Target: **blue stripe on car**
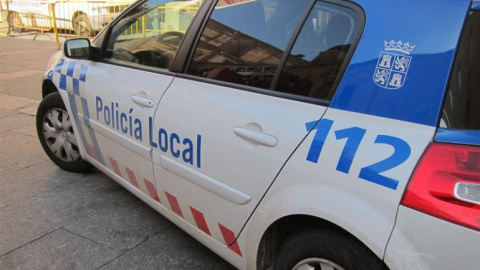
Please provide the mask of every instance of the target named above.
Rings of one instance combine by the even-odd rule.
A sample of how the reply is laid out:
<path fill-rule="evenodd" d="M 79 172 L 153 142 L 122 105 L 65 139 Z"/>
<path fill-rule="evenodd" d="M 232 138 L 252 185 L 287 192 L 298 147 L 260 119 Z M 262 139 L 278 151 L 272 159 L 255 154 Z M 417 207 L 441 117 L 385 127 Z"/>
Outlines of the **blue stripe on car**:
<path fill-rule="evenodd" d="M 470 6 L 471 0 L 421 1 L 411 0 L 393 1 L 364 1 L 363 7 L 367 16 L 367 22 L 363 35 L 347 70 L 330 105 L 332 108 L 406 121 L 431 126 L 436 126 L 439 118 L 447 84 L 462 26 Z M 375 84 L 372 77 L 376 69 L 380 53 L 385 50 L 384 41 L 394 40 L 415 45 L 415 49 L 411 53 L 411 64 L 403 87 L 396 89 L 385 89 Z M 427 13 L 415 14 L 416 10 L 431 10 Z"/>

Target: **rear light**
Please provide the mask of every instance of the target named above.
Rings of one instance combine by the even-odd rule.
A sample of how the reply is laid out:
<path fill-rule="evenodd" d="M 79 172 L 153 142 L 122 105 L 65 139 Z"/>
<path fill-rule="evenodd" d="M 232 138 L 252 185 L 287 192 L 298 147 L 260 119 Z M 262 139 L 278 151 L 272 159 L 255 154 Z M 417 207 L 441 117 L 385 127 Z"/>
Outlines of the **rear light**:
<path fill-rule="evenodd" d="M 426 151 L 416 169 L 412 177 L 402 200 L 403 205 L 436 217 L 445 220 L 480 231 L 480 147 L 448 144 L 432 143 Z"/>

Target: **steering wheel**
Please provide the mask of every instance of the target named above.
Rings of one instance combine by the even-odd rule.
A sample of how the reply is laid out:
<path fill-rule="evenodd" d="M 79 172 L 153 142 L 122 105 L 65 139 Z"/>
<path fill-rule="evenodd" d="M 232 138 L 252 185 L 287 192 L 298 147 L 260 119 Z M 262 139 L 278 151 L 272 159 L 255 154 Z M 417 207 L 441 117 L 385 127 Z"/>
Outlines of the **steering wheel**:
<path fill-rule="evenodd" d="M 159 36 L 158 35 L 157 41 L 160 42 L 169 43 L 177 45 L 179 45 L 184 35 L 184 33 L 176 31 L 170 31 L 164 33 Z"/>
<path fill-rule="evenodd" d="M 126 61 L 134 63 L 139 63 L 139 60 L 134 54 L 127 50 L 122 48 L 117 48 L 113 53 L 112 59 L 113 58 L 119 60 Z"/>
<path fill-rule="evenodd" d="M 163 52 L 160 50 L 156 48 L 152 48 L 150 51 L 150 55 L 153 63 L 152 63 L 154 67 L 163 68 L 161 69 L 166 69 L 170 68 L 170 66 L 173 60 L 173 56 L 169 53 L 167 52 Z"/>

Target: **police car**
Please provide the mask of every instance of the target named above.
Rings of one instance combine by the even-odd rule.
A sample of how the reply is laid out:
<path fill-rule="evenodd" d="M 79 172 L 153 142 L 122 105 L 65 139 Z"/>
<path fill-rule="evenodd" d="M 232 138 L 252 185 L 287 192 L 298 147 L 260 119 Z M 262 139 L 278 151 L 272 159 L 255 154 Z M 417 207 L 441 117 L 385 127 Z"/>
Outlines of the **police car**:
<path fill-rule="evenodd" d="M 198 0 L 190 1 L 140 0 L 131 5 L 90 43 L 89 39 L 72 39 L 64 43 L 63 50 L 52 57 L 42 84 L 43 100 L 38 108 L 37 121 L 38 136 L 48 156 L 62 169 L 83 173 L 95 166 L 237 268 L 252 269 L 480 269 L 480 1 L 474 0 L 354 0 Z"/>

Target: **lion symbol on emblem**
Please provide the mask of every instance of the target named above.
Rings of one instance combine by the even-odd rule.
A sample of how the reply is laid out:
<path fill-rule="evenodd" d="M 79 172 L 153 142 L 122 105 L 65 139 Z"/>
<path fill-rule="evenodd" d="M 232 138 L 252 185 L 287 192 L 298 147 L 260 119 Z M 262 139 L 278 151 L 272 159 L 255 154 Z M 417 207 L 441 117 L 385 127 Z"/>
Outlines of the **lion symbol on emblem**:
<path fill-rule="evenodd" d="M 403 87 L 406 81 L 407 75 L 411 67 L 413 57 L 411 54 L 416 46 L 406 42 L 390 40 L 391 41 L 384 41 L 385 50 L 380 53 L 378 58 L 376 68 L 373 74 L 373 80 L 375 84 L 383 88 L 393 90 L 399 89 Z"/>
<path fill-rule="evenodd" d="M 376 73 L 375 74 L 375 82 L 379 84 L 384 85 L 386 82 L 390 73 L 391 72 L 387 70 L 383 70 L 377 69 Z"/>
<path fill-rule="evenodd" d="M 400 71 L 405 72 L 407 68 L 410 61 L 410 58 L 408 57 L 397 57 L 395 61 L 395 69 Z"/>

